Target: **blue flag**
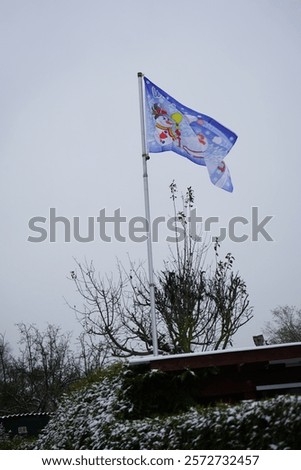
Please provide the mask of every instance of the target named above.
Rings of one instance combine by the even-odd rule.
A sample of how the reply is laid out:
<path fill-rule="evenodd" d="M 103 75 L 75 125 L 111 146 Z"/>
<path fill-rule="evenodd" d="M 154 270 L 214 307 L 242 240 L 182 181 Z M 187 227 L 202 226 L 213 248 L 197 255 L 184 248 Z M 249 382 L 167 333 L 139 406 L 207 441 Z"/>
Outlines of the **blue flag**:
<path fill-rule="evenodd" d="M 173 151 L 187 158 L 193 162 L 207 167 L 211 181 L 215 185 L 227 191 L 233 192 L 233 187 L 229 171 L 223 160 L 234 144 L 238 137 L 232 132 L 210 117 L 184 106 L 154 84 L 144 76 L 145 90 L 146 134 L 148 151 L 152 153 L 167 151 Z"/>

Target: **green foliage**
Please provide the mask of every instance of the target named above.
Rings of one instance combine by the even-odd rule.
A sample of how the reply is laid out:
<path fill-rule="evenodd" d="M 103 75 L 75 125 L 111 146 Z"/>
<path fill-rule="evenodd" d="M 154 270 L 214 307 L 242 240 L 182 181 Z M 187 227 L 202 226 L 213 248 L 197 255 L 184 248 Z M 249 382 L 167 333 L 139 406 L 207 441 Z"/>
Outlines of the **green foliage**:
<path fill-rule="evenodd" d="M 28 437 L 14 436 L 13 438 L 7 437 L 7 439 L 3 440 L 2 441 L 0 437 L 0 450 L 27 450 L 33 447 L 33 446 L 35 442 L 36 438 L 32 437 Z"/>
<path fill-rule="evenodd" d="M 35 438 L 31 437 L 17 436 L 11 437 L 9 433 L 6 432 L 4 427 L 2 423 L 0 423 L 0 450 L 19 450 L 27 448 L 28 449 L 35 440 Z"/>
<path fill-rule="evenodd" d="M 132 419 L 143 418 L 158 415 L 162 416 L 168 414 L 179 413 L 187 410 L 198 403 L 199 391 L 203 385 L 207 375 L 216 373 L 216 368 L 209 368 L 204 371 L 193 372 L 187 369 L 178 374 L 164 372 L 159 370 L 146 370 L 142 367 L 138 368 L 136 367 L 127 371 L 124 375 L 122 392 L 125 398 L 129 400 L 132 404 L 131 413 L 127 412 L 126 417 Z"/>
<path fill-rule="evenodd" d="M 7 449 L 7 448 L 9 441 L 9 437 L 5 431 L 4 427 L 3 426 L 1 422 L 0 424 L 0 450 Z"/>
<path fill-rule="evenodd" d="M 78 380 L 71 385 L 70 390 L 71 393 L 82 390 L 91 386 L 96 383 L 99 383 L 105 379 L 112 379 L 117 376 L 119 376 L 122 371 L 124 367 L 124 363 L 120 362 L 116 362 L 108 366 L 90 371 L 87 375 Z"/>

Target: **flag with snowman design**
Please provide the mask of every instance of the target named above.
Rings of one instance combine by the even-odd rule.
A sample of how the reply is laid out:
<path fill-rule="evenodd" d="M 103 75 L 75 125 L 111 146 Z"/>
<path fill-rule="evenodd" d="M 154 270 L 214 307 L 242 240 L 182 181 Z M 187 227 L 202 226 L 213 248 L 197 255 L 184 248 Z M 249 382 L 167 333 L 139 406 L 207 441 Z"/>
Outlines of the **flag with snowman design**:
<path fill-rule="evenodd" d="M 166 151 L 173 151 L 187 158 L 193 162 L 200 165 L 206 166 L 211 180 L 213 184 L 227 191 L 232 192 L 233 188 L 229 171 L 223 159 L 228 153 L 238 138 L 234 133 L 210 117 L 206 115 L 193 110 L 181 104 L 161 89 L 151 82 L 148 78 L 144 77 L 145 89 L 145 107 L 147 148 L 149 153 L 156 153 Z"/>

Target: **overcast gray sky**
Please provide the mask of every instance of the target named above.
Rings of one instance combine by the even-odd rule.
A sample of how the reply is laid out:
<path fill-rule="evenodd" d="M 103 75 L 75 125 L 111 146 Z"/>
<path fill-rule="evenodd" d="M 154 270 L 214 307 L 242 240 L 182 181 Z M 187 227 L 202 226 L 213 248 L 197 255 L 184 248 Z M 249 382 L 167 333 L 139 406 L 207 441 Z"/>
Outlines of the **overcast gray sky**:
<path fill-rule="evenodd" d="M 188 186 L 194 187 L 197 213 L 204 218 L 215 216 L 221 220 L 212 234 L 238 215 L 250 220 L 252 207 L 258 207 L 260 221 L 270 214 L 274 218 L 265 226 L 274 241 L 268 241 L 259 234 L 258 241 L 251 241 L 250 225 L 237 227 L 237 235 L 249 234 L 247 242 L 239 243 L 226 239 L 222 245 L 222 252 L 232 251 L 236 259 L 236 266 L 246 281 L 255 317 L 239 334 L 235 343 L 238 347 L 252 345 L 252 336 L 260 333 L 273 307 L 286 304 L 300 306 L 300 139 L 301 105 L 300 81 L 301 71 L 301 2 L 297 0 L 178 0 L 153 1 L 137 0 L 0 0 L 1 85 L 0 89 L 1 293 L 1 331 L 11 343 L 17 338 L 15 323 L 35 323 L 42 329 L 48 322 L 62 325 L 62 329 L 80 332 L 76 320 L 64 300 L 64 296 L 73 304 L 81 303 L 67 277 L 75 265 L 72 258 L 92 260 L 100 273 L 115 271 L 116 256 L 126 263 L 128 254 L 134 259 L 146 259 L 146 245 L 142 243 L 100 240 L 96 232 L 95 241 L 87 243 L 65 242 L 63 230 L 58 229 L 56 242 L 29 243 L 28 236 L 39 236 L 28 227 L 29 219 L 39 216 L 49 220 L 49 209 L 56 208 L 56 214 L 68 218 L 79 217 L 82 236 L 87 230 L 88 217 L 97 217 L 103 207 L 110 217 L 117 208 L 127 218 L 144 215 L 137 72 L 141 71 L 161 88 L 187 106 L 213 117 L 238 135 L 238 141 L 226 158 L 235 190 L 232 194 L 212 186 L 206 170 L 173 153 L 154 154 L 149 163 L 149 180 L 152 217 L 172 215 L 168 186 L 174 178 L 181 192 Z M 169 250 L 162 230 L 160 241 L 154 244 L 155 268 L 159 268 Z M 127 236 L 127 224 L 121 224 L 122 235 Z"/>

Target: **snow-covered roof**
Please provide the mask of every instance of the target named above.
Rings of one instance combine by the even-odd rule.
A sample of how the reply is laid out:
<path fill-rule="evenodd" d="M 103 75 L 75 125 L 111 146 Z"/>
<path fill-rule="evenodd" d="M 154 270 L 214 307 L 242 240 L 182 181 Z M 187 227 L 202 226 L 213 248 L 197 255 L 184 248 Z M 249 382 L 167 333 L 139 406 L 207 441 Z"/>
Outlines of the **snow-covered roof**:
<path fill-rule="evenodd" d="M 42 412 L 32 412 L 30 413 L 23 413 L 6 415 L 0 416 L 0 420 L 7 419 L 25 417 L 31 417 L 46 416 L 50 416 L 51 414 L 52 413 Z"/>
<path fill-rule="evenodd" d="M 275 350 L 296 347 L 301 347 L 301 342 L 296 342 L 294 343 L 288 343 L 268 345 L 261 346 L 257 346 L 250 348 L 227 348 L 229 349 L 206 351 L 181 354 L 161 355 L 156 356 L 152 355 L 137 357 L 129 360 L 129 363 L 133 365 L 145 364 L 150 363 L 156 361 L 166 361 L 174 359 L 179 360 L 184 359 L 201 358 L 205 358 L 206 356 L 232 354 L 230 353 L 248 352 L 273 349 Z"/>

